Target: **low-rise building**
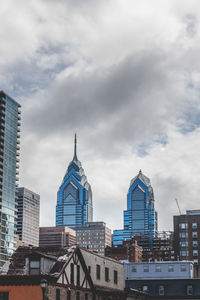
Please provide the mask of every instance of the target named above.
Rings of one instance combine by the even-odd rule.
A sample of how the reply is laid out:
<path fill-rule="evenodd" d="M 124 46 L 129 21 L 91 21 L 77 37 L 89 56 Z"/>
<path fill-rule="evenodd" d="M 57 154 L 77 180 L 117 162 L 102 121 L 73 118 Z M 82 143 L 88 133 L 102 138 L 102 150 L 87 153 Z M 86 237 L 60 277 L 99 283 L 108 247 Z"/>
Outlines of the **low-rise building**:
<path fill-rule="evenodd" d="M 169 262 L 155 262 L 143 263 L 145 262 L 139 263 L 125 263 L 125 277 L 127 280 L 144 279 L 179 279 L 194 278 L 194 266 L 193 262 L 185 261 L 176 261 L 172 262 L 168 261 Z"/>
<path fill-rule="evenodd" d="M 138 246 L 137 241 L 134 239 L 132 239 L 128 241 L 123 241 L 123 243 L 124 244 L 113 247 L 112 247 L 107 246 L 105 249 L 105 255 L 106 257 L 110 257 L 117 260 L 127 261 L 134 262 L 142 262 L 142 247 Z"/>
<path fill-rule="evenodd" d="M 125 289 L 124 270 L 124 265 L 114 260 L 99 255 L 77 246 L 65 248 L 47 248 L 19 247 L 12 257 L 11 261 L 6 263 L 1 271 L 0 280 L 0 299 L 19 300 L 40 300 L 44 299 L 53 300 L 104 300 L 122 300 L 147 299 L 147 294 L 137 290 Z"/>
<path fill-rule="evenodd" d="M 39 232 L 39 246 L 42 247 L 59 247 L 63 248 L 63 247 L 72 245 L 76 244 L 76 231 L 72 229 L 65 226 L 52 226 L 50 227 L 40 227 Z"/>
<path fill-rule="evenodd" d="M 86 224 L 76 229 L 77 239 L 77 244 L 101 255 L 104 255 L 106 246 L 111 246 L 112 240 L 112 238 L 111 229 L 108 228 L 104 222 L 87 222 Z"/>

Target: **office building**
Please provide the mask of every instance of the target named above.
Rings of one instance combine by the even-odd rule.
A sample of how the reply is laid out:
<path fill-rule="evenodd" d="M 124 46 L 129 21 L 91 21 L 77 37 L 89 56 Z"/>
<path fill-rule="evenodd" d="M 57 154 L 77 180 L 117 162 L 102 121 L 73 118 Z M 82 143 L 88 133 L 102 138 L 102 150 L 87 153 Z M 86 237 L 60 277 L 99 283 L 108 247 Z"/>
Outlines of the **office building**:
<path fill-rule="evenodd" d="M 83 225 L 93 220 L 92 194 L 90 185 L 88 182 L 81 164 L 77 157 L 77 147 L 76 136 L 75 134 L 74 149 L 74 154 L 73 159 L 70 163 L 67 170 L 62 183 L 57 194 L 56 219 L 56 226 L 65 226 L 69 227 L 73 229 Z"/>
<path fill-rule="evenodd" d="M 199 248 L 200 244 L 200 210 L 188 210 L 185 215 L 180 215 L 174 216 L 174 245 L 175 255 L 177 260 L 190 260 L 199 265 L 200 261 L 200 252 Z"/>
<path fill-rule="evenodd" d="M 83 247 L 87 248 L 91 251 L 93 251 L 101 255 L 104 255 L 106 246 L 111 246 L 112 242 L 112 238 L 111 229 L 108 228 L 104 222 L 89 222 L 82 226 L 83 227 L 78 227 L 76 232 L 77 234 L 77 244 Z"/>
<path fill-rule="evenodd" d="M 137 242 L 137 241 L 132 238 L 131 240 L 127 241 L 123 241 L 123 243 L 124 244 L 113 247 L 111 247 L 107 246 L 105 249 L 105 256 L 108 257 L 118 260 L 122 261 L 137 262 L 142 262 L 142 247 L 139 246 Z"/>
<path fill-rule="evenodd" d="M 18 234 L 21 241 L 34 246 L 38 246 L 39 244 L 39 228 L 40 206 L 40 196 L 26 188 L 23 187 L 17 188 L 17 236 Z"/>
<path fill-rule="evenodd" d="M 0 235 L 1 242 L 0 253 L 0 268 L 8 258 L 13 253 L 14 249 L 14 237 L 16 214 L 16 182 L 18 179 L 17 174 L 18 176 L 19 160 L 19 154 L 20 122 L 20 105 L 12 98 L 2 91 L 0 91 L 0 211 L 0 224 L 1 228 Z"/>
<path fill-rule="evenodd" d="M 150 182 L 150 179 L 143 174 L 141 170 L 140 170 L 137 176 L 132 179 L 130 185 L 127 196 L 127 209 L 124 213 L 124 229 L 120 230 L 114 230 L 113 235 L 113 246 L 119 245 L 123 243 L 123 240 L 129 240 L 133 237 L 145 237 L 147 242 L 147 247 L 151 249 L 153 243 L 153 239 L 157 230 L 157 214 L 154 208 L 154 196 L 153 189 Z"/>
<path fill-rule="evenodd" d="M 59 247 L 64 248 L 64 247 L 76 244 L 76 231 L 70 228 L 63 226 L 59 226 L 55 227 L 40 227 L 39 232 L 39 246 L 42 247 Z"/>

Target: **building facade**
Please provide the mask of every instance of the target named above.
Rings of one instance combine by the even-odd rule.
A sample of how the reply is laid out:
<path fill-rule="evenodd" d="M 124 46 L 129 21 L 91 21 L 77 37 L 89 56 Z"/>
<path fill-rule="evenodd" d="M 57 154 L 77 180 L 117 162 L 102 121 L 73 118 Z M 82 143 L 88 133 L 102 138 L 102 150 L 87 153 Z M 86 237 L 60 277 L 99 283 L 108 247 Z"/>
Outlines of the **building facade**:
<path fill-rule="evenodd" d="M 39 230 L 39 246 L 42 247 L 61 247 L 61 248 L 72 245 L 76 244 L 76 231 L 72 229 L 65 226 L 59 226 L 55 227 L 51 226 L 53 227 L 40 227 Z"/>
<path fill-rule="evenodd" d="M 124 267 L 122 263 L 98 255 L 85 249 L 75 246 L 63 249 L 59 248 L 19 247 L 5 267 L 1 270 L 0 281 L 0 299 L 7 300 L 40 300 L 44 299 L 53 300 L 125 300 L 147 299 L 147 295 L 139 291 L 125 290 Z"/>
<path fill-rule="evenodd" d="M 1 210 L 0 215 L 0 224 L 1 228 L 0 235 L 1 242 L 0 251 L 0 268 L 8 258 L 13 253 L 14 247 L 14 237 L 16 214 L 16 181 L 18 180 L 19 156 L 20 121 L 21 117 L 20 106 L 17 102 L 2 91 L 0 91 L 0 206 Z"/>
<path fill-rule="evenodd" d="M 114 230 L 113 235 L 113 244 L 114 246 L 122 244 L 123 240 L 127 240 L 138 236 L 146 237 L 147 242 L 147 247 L 151 249 L 152 245 L 153 239 L 157 230 L 157 214 L 154 208 L 154 196 L 153 189 L 150 182 L 150 179 L 143 174 L 141 170 L 140 170 L 137 176 L 132 179 L 130 185 L 127 196 L 127 209 L 124 213 L 124 230 Z"/>
<path fill-rule="evenodd" d="M 123 243 L 124 244 L 113 247 L 111 247 L 107 246 L 105 249 L 105 256 L 108 257 L 122 261 L 137 262 L 142 262 L 142 251 L 143 253 L 142 247 L 139 246 L 137 242 L 137 241 L 132 238 L 131 240 L 127 241 L 123 241 Z"/>
<path fill-rule="evenodd" d="M 200 261 L 200 226 L 200 210 L 188 210 L 185 215 L 174 216 L 174 245 L 175 255 L 176 259 L 181 260 L 190 260 L 199 265 Z"/>
<path fill-rule="evenodd" d="M 182 262 L 178 261 L 172 261 L 174 262 L 167 261 L 169 262 L 148 262 L 136 263 L 128 262 L 130 263 L 125 263 L 125 277 L 127 280 L 146 279 L 183 279 L 194 278 L 194 266 L 193 262 L 186 261 Z"/>
<path fill-rule="evenodd" d="M 112 238 L 111 229 L 108 228 L 104 222 L 89 222 L 82 226 L 83 227 L 78 227 L 76 231 L 77 237 L 77 244 L 83 247 L 87 248 L 91 251 L 93 251 L 101 255 L 105 255 L 105 250 L 106 246 L 111 246 L 112 242 Z"/>
<path fill-rule="evenodd" d="M 39 229 L 40 207 L 40 196 L 26 188 L 22 187 L 18 188 L 17 189 L 17 232 L 16 232 L 19 237 L 20 240 L 28 244 L 30 244 L 34 246 L 38 246 L 39 244 Z"/>
<path fill-rule="evenodd" d="M 74 155 L 73 159 L 69 165 L 67 171 L 65 175 L 62 183 L 57 194 L 56 219 L 56 226 L 66 226 L 72 228 L 76 228 L 85 224 L 92 221 L 93 219 L 92 193 L 90 185 L 88 182 L 81 164 L 77 157 L 76 142 L 76 136 L 75 134 L 74 151 Z"/>

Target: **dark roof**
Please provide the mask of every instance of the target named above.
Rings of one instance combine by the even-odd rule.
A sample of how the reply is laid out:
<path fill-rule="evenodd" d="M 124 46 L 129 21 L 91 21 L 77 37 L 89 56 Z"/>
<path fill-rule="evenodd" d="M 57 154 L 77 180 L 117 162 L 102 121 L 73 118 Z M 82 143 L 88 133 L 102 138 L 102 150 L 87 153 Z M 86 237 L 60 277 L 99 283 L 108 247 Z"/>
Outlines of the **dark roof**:
<path fill-rule="evenodd" d="M 55 277 L 47 275 L 1 275 L 0 278 L 0 286 L 7 285 L 40 285 L 40 283 L 42 279 L 46 279 L 48 283 L 55 283 L 57 279 Z"/>
<path fill-rule="evenodd" d="M 44 257 L 54 261 L 56 261 L 56 262 L 53 268 L 50 272 L 51 274 L 60 272 L 62 268 L 62 267 L 66 261 L 64 258 L 62 262 L 62 257 L 70 257 L 74 250 L 69 247 L 63 248 L 41 247 L 32 247 L 20 246 L 15 252 L 12 256 L 10 262 L 9 268 L 7 274 L 13 274 L 23 275 L 25 270 L 26 257 L 29 257 L 33 259 L 39 259 L 40 257 Z"/>

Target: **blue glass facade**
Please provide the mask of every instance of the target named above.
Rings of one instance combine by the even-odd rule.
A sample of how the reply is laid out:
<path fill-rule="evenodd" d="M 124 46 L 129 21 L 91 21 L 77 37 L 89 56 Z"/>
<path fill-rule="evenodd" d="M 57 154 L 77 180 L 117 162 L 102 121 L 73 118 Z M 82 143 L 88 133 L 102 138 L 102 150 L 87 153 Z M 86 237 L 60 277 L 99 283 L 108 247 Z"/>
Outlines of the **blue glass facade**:
<path fill-rule="evenodd" d="M 151 186 L 149 178 L 147 177 L 140 171 L 138 175 L 134 178 L 131 181 L 127 197 L 127 209 L 124 213 L 124 229 L 120 230 L 114 230 L 113 235 L 113 244 L 114 246 L 122 244 L 124 239 L 125 240 L 131 239 L 134 236 L 146 237 L 149 241 L 149 249 L 152 245 L 153 238 L 157 229 L 157 214 L 154 208 L 154 197 L 153 190 Z"/>
<path fill-rule="evenodd" d="M 1 241 L 0 250 L 0 266 L 2 266 L 5 261 L 13 253 L 14 247 L 14 235 L 15 231 L 16 211 L 16 183 L 18 171 L 17 172 L 19 159 L 18 160 L 19 152 L 18 154 L 19 147 L 20 117 L 20 113 L 19 109 L 20 105 L 14 100 L 7 95 L 2 91 L 0 91 L 0 209 L 0 220 L 1 228 L 0 237 Z"/>
<path fill-rule="evenodd" d="M 66 226 L 72 228 L 76 228 L 85 224 L 88 222 L 92 222 L 93 218 L 92 195 L 91 188 L 88 182 L 83 169 L 80 162 L 77 157 L 76 150 L 76 136 L 75 134 L 74 155 L 73 159 L 69 165 L 66 173 L 57 194 L 56 219 L 56 226 Z"/>

